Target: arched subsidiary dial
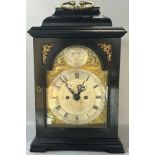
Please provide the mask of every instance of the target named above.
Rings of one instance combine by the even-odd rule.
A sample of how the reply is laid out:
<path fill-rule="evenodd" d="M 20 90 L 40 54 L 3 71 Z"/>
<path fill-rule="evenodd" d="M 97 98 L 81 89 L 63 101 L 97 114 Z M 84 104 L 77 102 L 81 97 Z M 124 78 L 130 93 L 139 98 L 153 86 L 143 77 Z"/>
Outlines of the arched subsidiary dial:
<path fill-rule="evenodd" d="M 72 69 L 65 71 L 54 78 L 54 79 L 51 83 L 48 89 L 48 101 L 48 106 L 54 115 L 60 120 L 66 123 L 67 124 L 73 124 L 75 125 L 86 124 L 90 122 L 100 115 L 103 110 L 106 103 L 106 99 L 107 93 L 106 89 L 103 85 L 101 81 L 96 75 L 91 72 L 85 70 L 79 69 Z"/>
<path fill-rule="evenodd" d="M 66 62 L 68 64 L 73 67 L 78 68 L 84 65 L 86 62 L 88 58 L 88 51 L 90 51 L 90 49 L 85 46 L 77 45 L 73 45 L 71 46 L 70 46 L 66 48 L 65 48 L 63 52 L 64 52 L 64 59 Z"/>

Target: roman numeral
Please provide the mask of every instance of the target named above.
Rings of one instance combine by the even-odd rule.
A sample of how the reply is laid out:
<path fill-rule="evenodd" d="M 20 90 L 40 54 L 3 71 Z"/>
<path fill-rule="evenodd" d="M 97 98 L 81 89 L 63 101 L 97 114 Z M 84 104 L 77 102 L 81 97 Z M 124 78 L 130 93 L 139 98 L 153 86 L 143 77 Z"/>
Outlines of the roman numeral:
<path fill-rule="evenodd" d="M 101 96 L 96 96 L 96 99 L 101 99 Z"/>
<path fill-rule="evenodd" d="M 89 74 L 86 80 L 87 82 L 90 76 Z"/>
<path fill-rule="evenodd" d="M 93 86 L 94 89 L 98 87 L 98 83 L 97 85 Z"/>
<path fill-rule="evenodd" d="M 68 79 L 66 75 L 64 75 L 63 78 L 65 81 L 68 81 Z"/>
<path fill-rule="evenodd" d="M 79 73 L 77 71 L 75 74 L 75 78 L 78 79 L 79 79 Z"/>
<path fill-rule="evenodd" d="M 54 108 L 58 111 L 59 111 L 61 107 L 59 104 L 57 107 Z"/>
<path fill-rule="evenodd" d="M 67 120 L 68 114 L 69 113 L 65 113 L 64 115 L 64 119 L 65 117 Z"/>
<path fill-rule="evenodd" d="M 89 118 L 90 117 L 87 113 L 87 117 Z"/>
<path fill-rule="evenodd" d="M 60 86 L 56 86 L 56 85 L 54 86 L 60 89 Z"/>
<path fill-rule="evenodd" d="M 98 110 L 99 107 L 95 105 L 92 107 L 96 110 Z"/>
<path fill-rule="evenodd" d="M 58 99 L 58 96 L 54 96 L 56 97 L 52 97 L 52 99 Z"/>
<path fill-rule="evenodd" d="M 77 122 L 79 118 L 77 117 L 79 116 L 75 116 L 75 119 Z"/>
<path fill-rule="evenodd" d="M 54 87 L 56 87 L 60 89 L 60 86 L 58 86 L 54 84 L 51 85 Z"/>

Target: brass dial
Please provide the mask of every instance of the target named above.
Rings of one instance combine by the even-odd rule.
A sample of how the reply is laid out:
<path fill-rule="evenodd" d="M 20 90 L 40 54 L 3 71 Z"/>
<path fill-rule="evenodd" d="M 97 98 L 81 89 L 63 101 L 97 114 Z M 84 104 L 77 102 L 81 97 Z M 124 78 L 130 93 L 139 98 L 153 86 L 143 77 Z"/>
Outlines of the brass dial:
<path fill-rule="evenodd" d="M 85 124 L 90 122 L 100 115 L 104 108 L 106 101 L 106 90 L 99 78 L 97 78 L 97 76 L 90 72 L 84 70 L 78 69 L 80 70 L 69 70 L 62 73 L 57 76 L 52 82 L 50 86 L 49 93 L 50 95 L 48 99 L 49 103 L 49 106 L 53 114 L 60 120 L 66 123 L 67 124 L 72 124 L 76 125 Z"/>
<path fill-rule="evenodd" d="M 52 70 L 47 72 L 47 88 L 46 92 L 47 112 L 47 124 L 60 125 L 79 125 L 96 124 L 94 125 L 102 124 L 106 125 L 107 117 L 107 96 L 108 92 L 107 79 L 108 72 L 103 70 L 99 59 L 93 50 L 85 46 L 81 45 L 73 45 L 68 47 L 67 47 L 60 52 L 55 59 L 53 64 Z"/>

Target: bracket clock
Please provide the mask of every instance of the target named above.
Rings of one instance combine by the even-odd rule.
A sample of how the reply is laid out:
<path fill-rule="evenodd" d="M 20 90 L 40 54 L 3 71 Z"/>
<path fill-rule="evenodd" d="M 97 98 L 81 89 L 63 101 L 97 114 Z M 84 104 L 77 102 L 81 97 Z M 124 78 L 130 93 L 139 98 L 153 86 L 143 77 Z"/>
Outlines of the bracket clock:
<path fill-rule="evenodd" d="M 55 14 L 49 17 L 44 20 L 41 27 L 32 27 L 28 32 L 34 39 L 34 53 L 35 75 L 35 102 L 36 124 L 36 135 L 30 147 L 30 152 L 41 152 L 51 150 L 80 150 L 101 151 L 105 151 L 113 153 L 123 153 L 124 151 L 123 147 L 118 137 L 118 106 L 119 102 L 118 98 L 119 88 L 120 49 L 121 38 L 126 32 L 124 28 L 120 27 L 112 27 L 111 19 L 106 17 L 100 16 L 100 8 L 94 6 L 93 2 L 88 2 L 82 1 L 78 4 L 73 1 L 63 3 L 61 7 L 56 8 Z"/>

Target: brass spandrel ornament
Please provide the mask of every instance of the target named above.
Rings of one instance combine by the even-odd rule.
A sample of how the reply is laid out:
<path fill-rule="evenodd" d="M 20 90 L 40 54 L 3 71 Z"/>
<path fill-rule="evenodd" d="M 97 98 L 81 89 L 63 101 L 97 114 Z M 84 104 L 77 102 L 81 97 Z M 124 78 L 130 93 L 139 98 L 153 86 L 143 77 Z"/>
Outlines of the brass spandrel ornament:
<path fill-rule="evenodd" d="M 112 60 L 112 47 L 111 43 L 100 43 L 102 44 L 98 44 L 103 51 L 106 55 L 107 56 L 107 60 L 109 63 L 110 64 Z"/>
<path fill-rule="evenodd" d="M 42 62 L 44 66 L 46 64 L 48 55 L 53 46 L 53 44 L 51 43 L 46 43 L 42 44 Z"/>

